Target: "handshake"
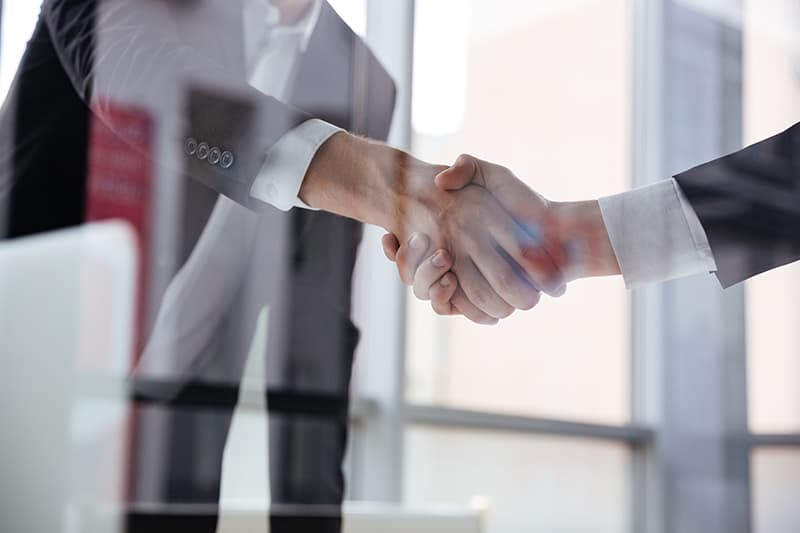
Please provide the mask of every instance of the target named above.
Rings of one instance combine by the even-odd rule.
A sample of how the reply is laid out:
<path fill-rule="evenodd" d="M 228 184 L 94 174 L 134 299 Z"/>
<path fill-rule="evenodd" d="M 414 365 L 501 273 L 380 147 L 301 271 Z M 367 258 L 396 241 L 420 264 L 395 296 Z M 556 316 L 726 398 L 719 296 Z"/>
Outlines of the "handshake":
<path fill-rule="evenodd" d="M 413 287 L 417 298 L 431 300 L 434 311 L 443 315 L 460 314 L 479 324 L 494 324 L 519 309 L 530 309 L 538 303 L 542 292 L 554 296 L 562 296 L 569 281 L 583 277 L 619 274 L 619 267 L 605 227 L 598 201 L 552 203 L 529 188 L 504 167 L 463 155 L 450 167 L 428 164 L 400 150 L 346 133 L 338 133 L 322 145 L 308 169 L 299 194 L 301 199 L 310 206 L 385 228 L 389 232 L 382 241 L 386 255 L 396 263 L 402 280 Z"/>
<path fill-rule="evenodd" d="M 554 297 L 564 295 L 567 282 L 584 277 L 619 274 L 619 267 L 604 225 L 598 201 L 561 203 L 551 202 L 529 188 L 506 168 L 463 154 L 452 167 L 439 170 L 433 180 L 442 200 L 428 219 L 412 206 L 398 206 L 401 217 L 406 216 L 403 240 L 394 232 L 383 237 L 384 252 L 396 265 L 403 282 L 412 286 L 416 298 L 430 301 L 435 313 L 442 315 L 462 315 L 479 324 L 494 324 L 518 310 L 529 310 L 538 303 L 542 292 Z"/>

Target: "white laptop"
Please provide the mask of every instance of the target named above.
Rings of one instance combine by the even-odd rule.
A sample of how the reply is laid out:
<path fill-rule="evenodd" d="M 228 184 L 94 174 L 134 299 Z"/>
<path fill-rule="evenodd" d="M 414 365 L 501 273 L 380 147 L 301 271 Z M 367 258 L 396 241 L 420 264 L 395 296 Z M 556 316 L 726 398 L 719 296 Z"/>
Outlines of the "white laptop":
<path fill-rule="evenodd" d="M 124 497 L 129 415 L 125 377 L 129 369 L 132 348 L 136 262 L 136 246 L 132 231 L 122 222 L 107 222 L 0 243 L 0 531 L 67 533 L 74 531 L 123 531 L 121 508 Z"/>

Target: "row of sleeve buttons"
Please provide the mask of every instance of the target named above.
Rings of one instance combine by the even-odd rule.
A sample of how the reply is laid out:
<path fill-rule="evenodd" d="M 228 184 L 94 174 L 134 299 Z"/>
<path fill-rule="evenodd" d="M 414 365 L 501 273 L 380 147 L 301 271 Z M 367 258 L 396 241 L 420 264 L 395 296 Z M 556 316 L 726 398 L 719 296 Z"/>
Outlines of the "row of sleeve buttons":
<path fill-rule="evenodd" d="M 228 150 L 224 151 L 215 146 L 211 146 L 205 142 L 199 142 L 195 139 L 190 137 L 186 139 L 184 147 L 185 153 L 190 156 L 194 156 L 198 159 L 207 161 L 210 165 L 215 166 L 219 165 L 222 169 L 228 169 L 233 166 L 235 159 L 234 154 Z"/>

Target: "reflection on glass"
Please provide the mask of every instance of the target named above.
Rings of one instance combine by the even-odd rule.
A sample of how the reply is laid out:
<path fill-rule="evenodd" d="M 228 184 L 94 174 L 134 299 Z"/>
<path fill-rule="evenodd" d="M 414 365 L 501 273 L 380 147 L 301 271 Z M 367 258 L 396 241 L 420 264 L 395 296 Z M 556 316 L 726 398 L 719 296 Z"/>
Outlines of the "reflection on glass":
<path fill-rule="evenodd" d="M 624 445 L 564 438 L 413 427 L 406 432 L 407 457 L 405 469 L 405 500 L 413 505 L 426 502 L 460 504 L 478 501 L 486 504 L 485 533 L 528 533 L 532 531 L 568 531 L 576 533 L 624 533 L 629 530 L 630 452 Z"/>
<path fill-rule="evenodd" d="M 484 2 L 475 0 L 459 6 L 454 20 L 468 29 L 463 48 L 438 47 L 430 53 L 417 54 L 414 93 L 414 150 L 425 160 L 452 162 L 461 151 L 505 164 L 530 186 L 555 201 L 622 192 L 629 185 L 630 59 L 631 46 L 630 7 L 628 0 L 604 2 Z M 545 297 L 534 311 L 520 313 L 492 328 L 474 326 L 465 320 L 434 318 L 427 304 L 408 298 L 408 392 L 410 401 L 609 423 L 625 423 L 629 418 L 629 357 L 628 296 L 619 280 L 598 279 L 570 284 L 567 297 L 557 301 Z M 417 48 L 430 39 L 429 28 L 450 27 L 450 18 L 427 4 L 417 13 Z M 465 65 L 453 79 L 444 80 L 430 64 Z M 578 147 L 582 157 L 573 157 Z"/>

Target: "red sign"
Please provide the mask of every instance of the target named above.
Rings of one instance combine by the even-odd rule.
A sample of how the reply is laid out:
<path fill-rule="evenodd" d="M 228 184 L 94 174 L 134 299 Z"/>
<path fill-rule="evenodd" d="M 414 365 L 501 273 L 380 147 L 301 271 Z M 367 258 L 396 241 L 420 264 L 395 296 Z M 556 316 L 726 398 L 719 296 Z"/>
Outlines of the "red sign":
<path fill-rule="evenodd" d="M 139 256 L 134 363 L 139 359 L 143 346 L 143 332 L 146 292 L 148 281 L 149 250 L 154 187 L 152 162 L 153 124 L 150 114 L 139 109 L 119 106 L 105 102 L 93 108 L 90 140 L 87 191 L 86 221 L 94 221 L 112 219 L 122 219 L 131 224 L 137 235 Z"/>

